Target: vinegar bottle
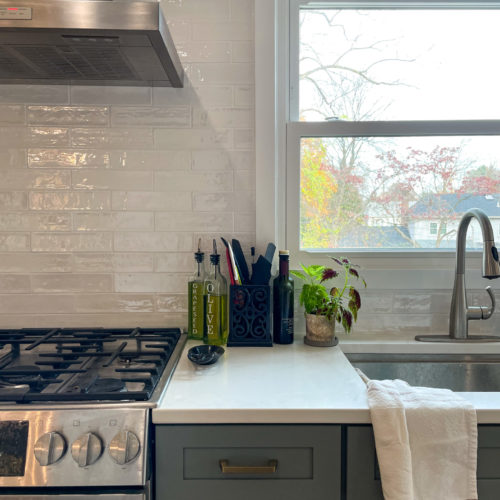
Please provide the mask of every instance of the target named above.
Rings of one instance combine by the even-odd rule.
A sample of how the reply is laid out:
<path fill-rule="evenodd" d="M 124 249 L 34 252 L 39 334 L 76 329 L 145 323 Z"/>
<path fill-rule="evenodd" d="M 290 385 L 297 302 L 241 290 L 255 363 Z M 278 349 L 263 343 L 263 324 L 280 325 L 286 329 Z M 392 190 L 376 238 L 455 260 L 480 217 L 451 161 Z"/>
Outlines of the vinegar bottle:
<path fill-rule="evenodd" d="M 294 337 L 294 284 L 292 279 L 289 275 L 289 251 L 279 251 L 279 273 L 273 282 L 273 342 L 279 344 L 288 344 L 293 343 Z"/>
<path fill-rule="evenodd" d="M 214 239 L 214 253 L 210 255 L 210 268 L 207 276 L 204 282 L 204 308 L 205 312 L 204 337 L 204 343 L 212 345 L 222 345 L 226 343 L 228 335 L 227 291 L 227 282 L 220 272 L 220 256 L 217 252 L 216 243 Z"/>
<path fill-rule="evenodd" d="M 203 340 L 204 330 L 204 282 L 206 275 L 204 264 L 204 253 L 200 251 L 201 242 L 201 238 L 198 244 L 198 250 L 195 254 L 195 271 L 188 283 L 188 335 L 190 339 Z"/>

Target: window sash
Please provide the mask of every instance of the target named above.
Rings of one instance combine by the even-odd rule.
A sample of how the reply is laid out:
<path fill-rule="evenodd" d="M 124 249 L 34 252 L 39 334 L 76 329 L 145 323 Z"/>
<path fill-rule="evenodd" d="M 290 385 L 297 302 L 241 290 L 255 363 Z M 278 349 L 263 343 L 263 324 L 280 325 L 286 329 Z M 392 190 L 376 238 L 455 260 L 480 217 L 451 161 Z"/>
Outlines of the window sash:
<path fill-rule="evenodd" d="M 427 136 L 449 136 L 500 135 L 500 120 L 392 121 L 344 122 L 340 121 L 324 122 L 300 122 L 298 118 L 299 112 L 299 58 L 294 56 L 299 54 L 299 19 L 300 9 L 307 8 L 368 8 L 405 9 L 409 8 L 438 9 L 485 9 L 500 8 L 500 2 L 496 0 L 488 0 L 479 2 L 463 1 L 446 2 L 431 0 L 412 2 L 405 0 L 394 0 L 389 2 L 371 1 L 327 1 L 289 0 L 289 17 L 288 34 L 289 38 L 288 71 L 289 87 L 287 115 L 285 122 L 286 132 L 286 194 L 285 209 L 286 213 L 285 232 L 286 246 L 296 258 L 292 259 L 292 265 L 302 262 L 318 261 L 328 255 L 328 251 L 299 251 L 300 225 L 300 148 L 301 138 L 318 137 L 330 138 L 339 137 L 384 137 Z M 403 258 L 408 264 L 410 259 L 415 262 L 425 259 L 428 264 L 421 263 L 427 268 L 429 263 L 428 259 L 436 259 L 450 268 L 455 252 L 449 249 L 417 250 L 364 249 L 341 249 L 340 252 L 359 261 L 369 261 L 373 259 L 384 259 Z M 404 263 L 400 261 L 400 266 L 405 267 Z"/>

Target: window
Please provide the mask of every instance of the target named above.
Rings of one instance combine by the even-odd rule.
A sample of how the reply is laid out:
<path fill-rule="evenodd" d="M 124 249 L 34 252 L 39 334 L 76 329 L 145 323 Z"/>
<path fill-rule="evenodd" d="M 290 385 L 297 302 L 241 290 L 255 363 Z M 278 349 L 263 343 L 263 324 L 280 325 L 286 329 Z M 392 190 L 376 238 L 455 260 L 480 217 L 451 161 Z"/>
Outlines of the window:
<path fill-rule="evenodd" d="M 311 253 L 332 252 L 387 256 L 391 254 L 426 255 L 454 251 L 457 226 L 462 214 L 472 207 L 480 207 L 492 218 L 500 216 L 500 100 L 497 96 L 496 47 L 500 46 L 500 3 L 492 2 L 353 2 L 289 0 L 289 95 L 286 140 L 286 245 L 305 262 Z M 480 242 L 468 237 L 469 249 L 480 248 Z M 480 236 L 478 228 L 469 232 Z"/>

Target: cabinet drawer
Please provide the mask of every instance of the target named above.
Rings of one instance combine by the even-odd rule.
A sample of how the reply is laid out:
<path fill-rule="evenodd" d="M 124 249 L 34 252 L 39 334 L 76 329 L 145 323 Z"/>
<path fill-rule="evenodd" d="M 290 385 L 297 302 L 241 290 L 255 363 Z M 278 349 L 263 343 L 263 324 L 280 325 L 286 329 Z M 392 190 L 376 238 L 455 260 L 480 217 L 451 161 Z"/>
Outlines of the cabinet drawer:
<path fill-rule="evenodd" d="M 303 500 L 305 490 L 308 498 L 316 500 L 339 500 L 341 485 L 341 426 L 329 425 L 198 425 L 189 426 L 161 425 L 156 427 L 156 499 L 161 500 L 189 500 L 200 497 L 234 500 L 236 494 L 239 500 L 261 500 L 274 499 L 278 496 L 286 495 L 288 500 Z"/>
<path fill-rule="evenodd" d="M 264 447 L 252 448 L 230 448 L 185 448 L 184 453 L 184 479 L 233 479 L 238 478 L 253 479 L 257 478 L 270 479 L 311 479 L 313 468 L 313 447 L 292 448 L 268 448 Z M 223 472 L 221 465 L 222 460 L 227 463 Z M 241 470 L 242 466 L 248 470 Z"/>

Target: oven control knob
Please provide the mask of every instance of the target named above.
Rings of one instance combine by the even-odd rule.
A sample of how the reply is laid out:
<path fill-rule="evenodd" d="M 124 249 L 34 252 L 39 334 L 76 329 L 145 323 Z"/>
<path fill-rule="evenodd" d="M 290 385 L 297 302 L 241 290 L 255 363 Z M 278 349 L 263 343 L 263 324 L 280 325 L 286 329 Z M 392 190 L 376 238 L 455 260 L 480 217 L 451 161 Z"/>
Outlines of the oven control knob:
<path fill-rule="evenodd" d="M 140 449 L 140 443 L 138 438 L 132 431 L 123 431 L 123 430 L 114 436 L 109 445 L 109 453 L 112 459 L 119 465 L 124 465 L 135 459 L 139 453 Z"/>
<path fill-rule="evenodd" d="M 40 437 L 35 444 L 34 450 L 35 458 L 41 466 L 47 466 L 55 463 L 63 457 L 66 451 L 66 442 L 63 436 L 57 432 L 48 432 Z"/>
<path fill-rule="evenodd" d="M 95 433 L 86 433 L 75 440 L 72 445 L 72 450 L 71 450 L 73 458 L 80 467 L 85 467 L 93 464 L 98 460 L 102 453 L 103 447 L 101 439 Z"/>

